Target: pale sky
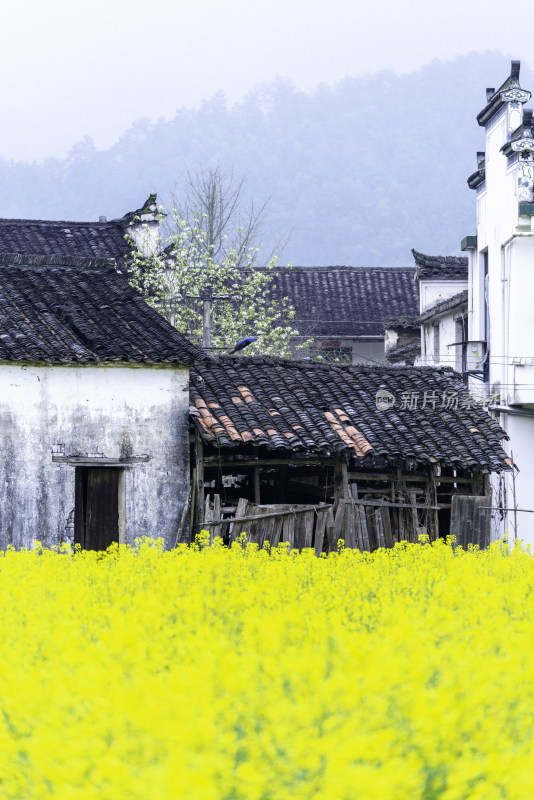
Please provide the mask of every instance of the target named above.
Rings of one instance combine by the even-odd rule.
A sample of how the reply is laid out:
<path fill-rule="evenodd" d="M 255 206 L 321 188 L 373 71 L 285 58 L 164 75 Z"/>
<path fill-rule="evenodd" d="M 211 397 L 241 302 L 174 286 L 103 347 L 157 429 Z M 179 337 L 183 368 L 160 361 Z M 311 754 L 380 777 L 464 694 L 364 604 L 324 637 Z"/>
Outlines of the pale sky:
<path fill-rule="evenodd" d="M 497 50 L 532 66 L 532 27 L 521 10 L 507 11 L 501 0 L 449 0 L 445 3 L 431 0 L 115 0 L 18 0 L 0 0 L 2 15 L 0 38 L 0 104 L 2 112 L 0 131 L 0 157 L 29 160 L 65 155 L 75 142 L 88 134 L 100 149 L 112 145 L 136 118 L 172 118 L 180 106 L 196 106 L 222 89 L 230 102 L 238 100 L 260 83 L 285 75 L 299 88 L 309 91 L 321 83 L 333 84 L 348 75 L 356 77 L 385 68 L 408 73 L 435 59 L 448 59 L 471 51 Z"/>

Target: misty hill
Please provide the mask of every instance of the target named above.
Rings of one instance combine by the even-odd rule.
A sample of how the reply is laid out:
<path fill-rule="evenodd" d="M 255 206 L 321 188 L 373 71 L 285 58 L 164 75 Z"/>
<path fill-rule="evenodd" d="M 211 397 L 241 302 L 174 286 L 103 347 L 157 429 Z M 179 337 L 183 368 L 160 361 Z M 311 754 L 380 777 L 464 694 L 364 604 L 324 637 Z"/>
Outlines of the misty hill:
<path fill-rule="evenodd" d="M 151 191 L 157 191 L 161 202 L 168 203 L 173 189 L 178 196 L 184 170 L 219 165 L 247 178 L 247 189 L 259 205 L 270 195 L 265 246 L 270 246 L 282 235 L 292 232 L 282 260 L 302 265 L 410 265 L 412 247 L 424 252 L 444 254 L 457 252 L 461 238 L 474 231 L 474 193 L 467 188 L 466 178 L 475 168 L 475 154 L 484 140 L 474 117 L 485 104 L 485 86 L 499 86 L 509 73 L 510 60 L 500 54 L 486 53 L 457 58 L 451 62 L 435 62 L 406 77 L 386 71 L 361 78 L 347 78 L 334 87 L 319 87 L 312 95 L 298 91 L 284 78 L 262 87 L 231 108 L 219 94 L 196 109 L 180 109 L 172 121 L 138 121 L 107 151 L 97 151 L 89 138 L 76 145 L 67 158 L 29 164 L 0 161 L 0 216 L 79 220 L 118 217 L 140 205 Z M 534 90 L 534 78 L 524 64 L 521 79 L 523 87 Z"/>

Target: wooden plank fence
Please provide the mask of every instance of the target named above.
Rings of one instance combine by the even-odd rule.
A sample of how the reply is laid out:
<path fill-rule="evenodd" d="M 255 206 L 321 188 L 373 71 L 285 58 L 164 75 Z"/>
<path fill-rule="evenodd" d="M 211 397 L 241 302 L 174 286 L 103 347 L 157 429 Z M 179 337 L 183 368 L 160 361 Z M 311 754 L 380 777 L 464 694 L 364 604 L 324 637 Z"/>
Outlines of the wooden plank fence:
<path fill-rule="evenodd" d="M 201 529 L 209 530 L 211 543 L 219 535 L 227 545 L 233 543 L 242 532 L 246 533 L 248 542 L 256 543 L 260 548 L 268 541 L 273 548 L 281 542 L 287 542 L 290 548 L 313 548 L 316 555 L 337 550 L 339 540 L 343 540 L 345 547 L 370 552 L 380 547 L 393 547 L 396 541 L 403 539 L 417 541 L 419 535 L 426 531 L 418 524 L 417 509 L 434 507 L 418 504 L 414 503 L 395 503 L 379 500 L 358 500 L 356 484 L 349 488 L 349 496 L 341 498 L 336 507 L 328 504 L 310 505 L 257 505 L 244 498 L 239 499 L 236 506 L 224 507 L 218 494 L 205 496 L 204 519 L 195 526 L 197 532 Z M 392 513 L 403 515 L 406 519 L 401 523 L 392 524 Z"/>
<path fill-rule="evenodd" d="M 356 484 L 349 484 L 346 491 L 336 504 L 300 505 L 289 504 L 259 505 L 241 497 L 235 506 L 223 506 L 220 495 L 204 494 L 203 521 L 195 524 L 195 533 L 204 528 L 209 530 L 211 543 L 218 536 L 229 546 L 244 531 L 249 542 L 256 543 L 261 549 L 266 541 L 274 548 L 281 542 L 288 543 L 290 548 L 313 548 L 317 556 L 324 552 L 337 551 L 339 540 L 343 540 L 346 548 L 358 549 L 362 552 L 371 552 L 378 548 L 390 548 L 400 541 L 418 542 L 420 534 L 427 534 L 427 526 L 421 522 L 418 512 L 423 511 L 430 517 L 428 532 L 431 539 L 437 538 L 437 505 L 416 502 L 416 493 L 410 489 L 407 493 L 409 502 L 368 499 L 359 499 Z M 464 547 L 471 543 L 483 549 L 489 545 L 490 531 L 491 498 L 483 496 L 452 495 L 450 532 L 456 536 L 457 544 Z"/>

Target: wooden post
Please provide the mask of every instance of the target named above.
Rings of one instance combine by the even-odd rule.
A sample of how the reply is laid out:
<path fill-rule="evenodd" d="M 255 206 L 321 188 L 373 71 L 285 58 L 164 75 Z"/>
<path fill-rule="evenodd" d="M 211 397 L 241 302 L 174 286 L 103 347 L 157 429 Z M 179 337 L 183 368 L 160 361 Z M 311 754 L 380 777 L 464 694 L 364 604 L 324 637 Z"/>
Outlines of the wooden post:
<path fill-rule="evenodd" d="M 315 529 L 314 545 L 316 556 L 320 556 L 323 550 L 324 538 L 327 523 L 328 511 L 318 511 Z"/>
<path fill-rule="evenodd" d="M 197 430 L 195 437 L 195 450 L 196 472 L 197 485 L 196 492 L 196 521 L 199 525 L 204 519 L 205 496 L 204 485 L 204 449 L 202 440 L 200 435 Z M 195 530 L 195 534 L 200 531 Z"/>
<path fill-rule="evenodd" d="M 315 511 L 309 511 L 311 512 L 306 512 L 301 515 L 303 519 L 303 548 L 311 548 L 313 540 L 313 534 L 315 518 Z"/>
<path fill-rule="evenodd" d="M 328 545 L 329 553 L 336 549 L 334 539 L 334 515 L 333 506 L 330 506 L 328 512 L 327 517 L 326 530 Z"/>
<path fill-rule="evenodd" d="M 414 490 L 409 490 L 408 494 L 410 498 L 411 512 L 411 523 L 412 527 L 411 538 L 408 539 L 408 541 L 417 542 L 419 533 L 419 521 L 417 512 L 416 507 L 416 494 Z"/>
<path fill-rule="evenodd" d="M 342 485 L 343 499 L 346 500 L 350 498 L 349 489 L 348 478 L 348 474 L 347 465 L 344 457 L 341 465 Z"/>
<path fill-rule="evenodd" d="M 174 546 L 175 548 L 179 542 L 180 543 L 182 539 L 185 522 L 190 505 L 192 489 L 192 486 L 190 485 L 186 500 L 183 509 L 181 517 Z"/>
<path fill-rule="evenodd" d="M 255 466 L 253 475 L 254 479 L 254 496 L 255 500 L 254 501 L 256 505 L 261 505 L 260 480 L 260 474 L 259 467 Z"/>
<path fill-rule="evenodd" d="M 203 340 L 202 345 L 203 349 L 210 350 L 211 348 L 211 303 L 210 299 L 203 299 Z"/>
<path fill-rule="evenodd" d="M 429 505 L 437 505 L 437 488 L 435 471 L 435 467 L 432 463 L 428 469 L 428 474 L 429 478 L 428 485 Z M 428 532 L 430 541 L 438 540 L 439 536 L 439 519 L 437 510 L 428 511 L 428 517 L 429 528 Z"/>
<path fill-rule="evenodd" d="M 357 507 L 355 504 L 348 501 L 344 501 L 345 508 L 345 512 L 343 533 L 343 537 L 345 540 L 345 547 L 353 549 L 356 547 L 356 527 L 354 518 L 357 511 Z"/>
<path fill-rule="evenodd" d="M 213 517 L 212 532 L 211 539 L 221 536 L 221 527 L 220 523 L 221 517 L 221 503 L 219 494 L 214 494 L 213 507 Z"/>
<path fill-rule="evenodd" d="M 386 548 L 392 548 L 394 545 L 389 508 L 385 508 L 379 509 L 381 515 L 385 544 Z"/>
<path fill-rule="evenodd" d="M 230 543 L 235 541 L 242 532 L 248 532 L 243 530 L 244 527 L 249 527 L 237 522 L 232 522 L 231 526 L 230 535 Z M 235 517 L 239 519 L 241 517 L 246 515 L 248 504 L 248 500 L 245 498 L 239 498 L 236 509 Z"/>
<path fill-rule="evenodd" d="M 345 538 L 343 532 L 344 528 L 345 512 L 345 504 L 342 499 L 340 501 L 335 515 L 334 528 L 334 534 L 333 549 L 337 550 L 338 546 L 339 540 Z"/>
<path fill-rule="evenodd" d="M 211 499 L 209 493 L 205 498 L 205 506 L 203 515 L 202 519 L 205 524 L 210 535 L 209 541 L 211 545 L 213 541 L 213 527 L 212 522 L 213 518 L 213 514 L 211 506 Z"/>
<path fill-rule="evenodd" d="M 348 474 L 346 462 L 344 455 L 336 455 L 334 466 L 334 505 L 337 509 L 339 502 L 343 499 L 349 499 L 348 480 Z"/>
<path fill-rule="evenodd" d="M 192 471 L 191 486 L 191 510 L 189 524 L 190 527 L 189 532 L 189 542 L 193 542 L 196 533 L 195 529 L 196 515 L 195 516 L 196 508 L 196 501 L 197 479 L 197 470 L 195 466 Z"/>

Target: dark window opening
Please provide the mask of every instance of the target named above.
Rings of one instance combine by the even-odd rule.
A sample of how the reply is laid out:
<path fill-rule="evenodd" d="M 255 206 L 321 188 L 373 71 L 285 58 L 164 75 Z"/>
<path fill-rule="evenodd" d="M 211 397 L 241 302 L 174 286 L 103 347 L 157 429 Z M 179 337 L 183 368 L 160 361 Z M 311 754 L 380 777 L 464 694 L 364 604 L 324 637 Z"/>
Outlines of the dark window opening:
<path fill-rule="evenodd" d="M 439 324 L 433 326 L 433 358 L 435 363 L 439 363 L 440 359 L 440 328 Z"/>
<path fill-rule="evenodd" d="M 484 284 L 484 337 L 486 344 L 486 354 L 483 366 L 483 378 L 485 382 L 489 382 L 489 362 L 490 340 L 490 325 L 489 302 L 489 270 L 488 251 L 486 250 L 483 254 Z"/>
<path fill-rule="evenodd" d="M 115 468 L 76 467 L 75 474 L 75 515 L 74 538 L 75 544 L 80 544 L 82 549 L 95 550 L 105 550 L 114 542 L 119 542 L 119 490 L 122 470 Z"/>

